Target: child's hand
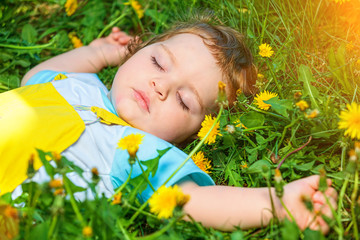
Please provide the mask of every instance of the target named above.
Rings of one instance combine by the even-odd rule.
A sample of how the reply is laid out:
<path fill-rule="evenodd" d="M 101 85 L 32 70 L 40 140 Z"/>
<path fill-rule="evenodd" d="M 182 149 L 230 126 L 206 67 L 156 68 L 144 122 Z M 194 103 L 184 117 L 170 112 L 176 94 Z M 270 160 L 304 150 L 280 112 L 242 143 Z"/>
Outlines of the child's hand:
<path fill-rule="evenodd" d="M 316 175 L 312 176 L 295 181 L 288 184 L 284 187 L 284 193 L 283 200 L 286 206 L 294 217 L 299 227 L 303 230 L 307 227 L 313 230 L 319 230 L 326 234 L 329 230 L 329 227 L 326 223 L 321 216 L 325 215 L 329 217 L 333 217 L 330 206 L 327 203 L 324 194 L 318 190 L 319 186 L 319 181 L 320 177 Z M 325 194 L 333 208 L 336 209 L 337 207 L 337 193 L 335 189 L 331 187 L 331 180 L 328 179 L 327 183 L 329 187 L 325 192 Z M 311 201 L 313 205 L 313 211 L 309 211 L 306 207 L 304 203 L 304 199 L 307 199 Z M 290 219 L 285 210 L 282 208 L 282 215 Z"/>
<path fill-rule="evenodd" d="M 99 57 L 103 62 L 104 66 L 116 66 L 120 64 L 125 55 L 126 51 L 126 47 L 129 42 L 132 38 L 132 37 L 128 35 L 117 27 L 113 27 L 111 33 L 106 37 L 93 40 L 89 45 L 91 47 L 96 48 Z"/>

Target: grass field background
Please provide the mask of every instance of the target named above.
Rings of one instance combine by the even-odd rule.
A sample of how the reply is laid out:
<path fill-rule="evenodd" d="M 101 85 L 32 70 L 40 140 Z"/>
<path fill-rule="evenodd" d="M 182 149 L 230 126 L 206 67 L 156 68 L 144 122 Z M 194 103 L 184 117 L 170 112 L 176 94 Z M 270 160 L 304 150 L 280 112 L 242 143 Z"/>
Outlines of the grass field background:
<path fill-rule="evenodd" d="M 279 224 L 276 220 L 264 228 L 224 232 L 203 227 L 200 223 L 179 221 L 176 217 L 167 220 L 158 220 L 147 207 L 139 211 L 141 204 L 129 196 L 124 198 L 122 204 L 112 205 L 102 196 L 93 201 L 73 202 L 70 197 L 54 196 L 53 191 L 44 185 L 28 184 L 22 197 L 13 202 L 6 194 L 0 201 L 0 222 L 3 218 L 12 224 L 6 229 L 13 229 L 11 239 L 133 239 L 137 238 L 166 239 L 359 239 L 358 230 L 360 212 L 358 188 L 358 162 L 349 162 L 348 152 L 352 150 L 357 139 L 344 135 L 344 130 L 338 127 L 340 112 L 346 110 L 346 104 L 359 103 L 360 63 L 360 0 L 274 0 L 240 1 L 160 0 L 140 1 L 137 9 L 123 1 L 97 0 L 79 1 L 73 14 L 67 14 L 64 0 L 42 1 L 3 0 L 0 4 L 0 93 L 19 87 L 21 79 L 30 68 L 51 57 L 74 48 L 74 35 L 85 45 L 98 37 L 107 35 L 114 25 L 132 35 L 142 35 L 144 39 L 168 29 L 174 21 L 182 20 L 197 12 L 212 11 L 221 22 L 238 30 L 246 36 L 246 41 L 252 52 L 259 73 L 257 84 L 260 93 L 266 90 L 279 95 L 268 102 L 272 107 L 268 110 L 260 109 L 253 100 L 239 94 L 234 109 L 226 109 L 220 119 L 220 129 L 222 136 L 218 136 L 215 143 L 201 148 L 207 158 L 211 160 L 211 175 L 217 184 L 244 187 L 256 187 L 273 186 L 274 169 L 285 156 L 295 150 L 300 150 L 288 156 L 280 168 L 283 178 L 287 182 L 321 172 L 331 179 L 339 194 L 339 208 L 334 213 L 334 219 L 327 219 L 332 230 L 325 238 L 321 233 L 309 230 L 299 231 L 296 225 L 288 221 Z M 109 88 L 117 69 L 109 67 L 99 72 L 99 76 Z M 25 206 L 16 208 L 17 216 L 12 218 L 4 213 L 6 206 L 26 201 Z M 262 57 L 259 53 L 259 46 L 265 43 L 270 45 L 274 53 L 271 57 Z M 196 140 L 185 148 L 184 152 L 189 152 L 200 141 Z M 302 110 L 296 105 L 301 100 L 306 101 L 308 107 Z M 360 132 L 360 123 L 354 122 L 354 131 Z M 91 228 L 92 233 L 88 235 L 82 231 L 87 226 Z M 352 115 L 360 122 L 360 110 Z M 303 148 L 299 149 L 311 138 L 310 143 Z M 0 230 L 5 229 L 7 225 L 2 225 Z"/>

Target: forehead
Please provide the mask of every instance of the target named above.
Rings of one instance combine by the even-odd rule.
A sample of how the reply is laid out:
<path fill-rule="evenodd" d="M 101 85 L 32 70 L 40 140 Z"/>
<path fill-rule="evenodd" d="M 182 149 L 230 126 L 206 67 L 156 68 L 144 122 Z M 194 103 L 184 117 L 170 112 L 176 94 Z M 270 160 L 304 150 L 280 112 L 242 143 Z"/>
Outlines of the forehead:
<path fill-rule="evenodd" d="M 174 66 L 173 73 L 175 73 L 179 80 L 190 84 L 193 88 L 197 90 L 206 108 L 212 108 L 217 95 L 217 83 L 222 80 L 222 75 L 220 67 L 217 65 L 216 60 L 206 45 L 201 37 L 195 34 L 187 33 L 183 33 L 174 36 L 164 41 L 156 43 L 159 48 L 167 48 L 174 59 Z"/>

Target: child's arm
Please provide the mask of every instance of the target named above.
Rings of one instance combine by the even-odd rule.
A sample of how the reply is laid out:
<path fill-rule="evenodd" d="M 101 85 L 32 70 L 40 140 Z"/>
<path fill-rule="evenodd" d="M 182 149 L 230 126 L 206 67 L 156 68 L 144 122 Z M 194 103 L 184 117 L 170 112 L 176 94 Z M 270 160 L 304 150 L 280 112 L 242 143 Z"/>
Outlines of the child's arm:
<path fill-rule="evenodd" d="M 98 72 L 103 68 L 107 66 L 115 66 L 120 64 L 126 52 L 126 46 L 131 38 L 124 32 L 120 31 L 120 28 L 114 27 L 110 35 L 104 38 L 97 39 L 91 42 L 88 46 L 80 47 L 59 55 L 39 64 L 30 70 L 24 77 L 21 84 L 22 86 L 36 73 L 42 70 L 51 70 L 69 72 L 75 72 L 94 73 Z"/>
<path fill-rule="evenodd" d="M 259 227 L 267 225 L 272 217 L 271 209 L 271 203 L 268 188 L 243 188 L 224 186 L 213 186 L 201 187 L 192 182 L 185 182 L 180 184 L 184 192 L 191 195 L 190 201 L 185 206 L 185 212 L 191 215 L 196 221 L 200 221 L 206 226 L 224 230 L 232 230 L 237 226 L 243 229 L 255 227 Z M 303 202 L 304 196 L 308 196 L 314 204 L 314 210 L 328 216 L 332 216 L 330 208 L 326 203 L 325 199 L 322 193 L 318 191 L 319 176 L 312 176 L 287 184 L 284 188 L 284 193 L 283 200 L 285 204 L 294 217 L 300 228 L 304 229 L 308 226 L 313 229 L 319 229 L 323 232 L 328 232 L 329 228 L 323 219 L 319 216 L 314 217 L 314 213 L 307 210 Z M 272 189 L 272 194 L 276 211 L 279 219 L 288 217 L 279 200 Z M 325 192 L 333 207 L 336 208 L 337 191 L 330 187 Z M 332 182 L 328 181 L 329 187 Z"/>

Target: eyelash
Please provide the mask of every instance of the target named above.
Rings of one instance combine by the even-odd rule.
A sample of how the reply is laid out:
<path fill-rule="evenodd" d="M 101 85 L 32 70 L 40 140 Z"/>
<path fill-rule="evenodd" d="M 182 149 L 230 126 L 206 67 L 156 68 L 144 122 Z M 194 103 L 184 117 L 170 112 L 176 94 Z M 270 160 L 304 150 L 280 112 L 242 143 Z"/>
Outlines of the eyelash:
<path fill-rule="evenodd" d="M 151 56 L 151 60 L 155 67 L 159 69 L 161 71 L 165 71 L 162 66 L 158 63 L 155 57 Z"/>
<path fill-rule="evenodd" d="M 177 101 L 178 99 L 179 103 L 181 106 L 185 111 L 189 111 L 190 110 L 187 105 L 183 102 L 181 97 L 179 93 L 177 93 L 176 95 L 177 97 Z"/>
<path fill-rule="evenodd" d="M 185 111 L 189 111 L 190 110 L 187 106 L 183 101 L 179 93 L 177 93 L 177 99 L 179 102 L 179 103 L 181 106 Z M 155 67 L 159 69 L 161 71 L 165 71 L 157 61 L 155 57 L 151 56 L 151 60 Z"/>

